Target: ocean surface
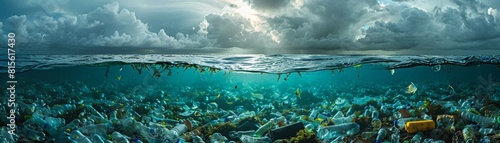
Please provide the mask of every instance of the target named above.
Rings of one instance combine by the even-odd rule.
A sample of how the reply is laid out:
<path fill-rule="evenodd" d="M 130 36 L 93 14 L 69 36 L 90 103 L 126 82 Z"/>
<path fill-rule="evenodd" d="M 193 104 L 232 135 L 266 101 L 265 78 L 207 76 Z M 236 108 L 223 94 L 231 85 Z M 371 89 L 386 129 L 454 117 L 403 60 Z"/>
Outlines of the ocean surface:
<path fill-rule="evenodd" d="M 423 139 L 447 142 L 472 140 L 479 142 L 488 137 L 493 141 L 498 140 L 500 114 L 500 56 L 430 56 L 334 55 L 16 55 L 15 78 L 9 79 L 7 57 L 2 54 L 0 62 L 0 80 L 5 81 L 16 80 L 15 113 L 16 135 L 9 137 L 5 133 L 0 141 L 37 142 L 63 141 L 86 142 L 114 141 L 147 142 L 273 142 L 280 140 L 303 142 L 397 141 L 402 142 L 412 140 L 416 135 L 405 129 L 395 130 L 395 120 L 403 118 L 432 119 L 437 127 L 421 131 Z M 312 136 L 299 135 L 299 131 L 290 130 L 290 137 L 276 139 L 274 129 L 293 125 L 300 122 Z M 0 113 L 10 117 L 9 90 L 3 90 Z M 341 132 L 326 127 L 355 123 L 359 131 Z M 3 132 L 10 130 L 8 118 L 2 118 L 0 124 Z M 452 115 L 454 123 L 440 123 L 441 115 Z M 470 128 L 478 134 L 467 136 L 463 131 Z M 489 128 L 493 130 L 491 134 L 481 132 L 480 128 Z M 387 135 L 379 138 L 381 129 L 387 129 Z M 380 118 L 381 128 L 371 122 Z M 1 89 L 8 89 L 11 84 L 0 84 Z M 441 130 L 442 136 L 434 136 L 437 129 Z M 243 135 L 243 131 L 254 131 L 249 135 Z M 488 121 L 475 121 L 481 116 Z M 348 117 L 350 121 L 335 122 Z M 469 118 L 469 112 L 479 117 Z"/>

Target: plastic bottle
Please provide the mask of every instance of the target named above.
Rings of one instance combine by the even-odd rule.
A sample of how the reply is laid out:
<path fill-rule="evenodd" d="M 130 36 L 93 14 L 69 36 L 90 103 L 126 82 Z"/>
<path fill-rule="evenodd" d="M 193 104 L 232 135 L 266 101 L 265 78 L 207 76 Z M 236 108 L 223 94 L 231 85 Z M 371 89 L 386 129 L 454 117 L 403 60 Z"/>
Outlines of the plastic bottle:
<path fill-rule="evenodd" d="M 431 138 L 428 138 L 424 139 L 425 140 L 421 143 L 433 143 L 434 140 Z"/>
<path fill-rule="evenodd" d="M 241 142 L 244 143 L 270 143 L 272 142 L 270 138 L 266 137 L 254 137 L 246 135 L 242 135 L 244 136 L 240 137 Z"/>
<path fill-rule="evenodd" d="M 432 116 L 427 115 L 429 114 L 423 113 L 421 115 L 421 119 L 428 120 L 432 120 Z"/>
<path fill-rule="evenodd" d="M 97 124 L 104 123 L 112 123 L 112 122 L 104 118 L 101 118 L 95 115 L 90 115 L 89 118 L 90 119 L 94 120 L 96 124 L 97 122 Z"/>
<path fill-rule="evenodd" d="M 201 137 L 199 136 L 192 136 L 192 139 L 193 143 L 205 143 Z"/>
<path fill-rule="evenodd" d="M 406 122 L 413 121 L 421 120 L 418 118 L 401 118 L 397 120 L 394 120 L 394 124 L 397 128 L 401 130 L 404 129 Z"/>
<path fill-rule="evenodd" d="M 475 132 L 473 128 L 472 127 L 468 125 L 469 126 L 464 127 L 463 132 L 464 141 L 468 143 L 469 142 L 475 142 L 474 135 L 475 137 Z"/>
<path fill-rule="evenodd" d="M 217 113 L 218 107 L 218 105 L 214 102 L 210 103 L 207 105 L 207 112 L 210 113 Z"/>
<path fill-rule="evenodd" d="M 360 128 L 359 124 L 352 122 L 350 123 L 346 123 L 335 125 L 328 126 L 324 127 L 320 127 L 317 132 L 318 137 L 322 138 L 323 139 L 330 139 L 334 138 L 338 136 L 347 135 L 351 135 L 355 134 L 359 132 Z"/>
<path fill-rule="evenodd" d="M 104 141 L 101 136 L 97 135 L 98 134 L 93 134 L 90 140 L 91 140 L 92 143 L 104 143 Z"/>
<path fill-rule="evenodd" d="M 88 110 L 93 114 L 101 118 L 104 118 L 104 116 L 100 113 L 91 105 L 87 105 L 85 106 L 87 110 Z"/>
<path fill-rule="evenodd" d="M 77 130 L 75 130 L 71 132 L 70 136 L 70 140 L 74 141 L 72 142 L 85 143 L 93 143 L 90 140 L 79 131 Z"/>
<path fill-rule="evenodd" d="M 379 112 L 378 111 L 374 109 L 372 112 L 371 118 L 374 119 L 378 118 L 377 119 L 380 117 L 379 116 Z"/>
<path fill-rule="evenodd" d="M 187 126 L 183 124 L 179 124 L 170 130 L 167 130 L 163 132 L 158 136 L 163 137 L 163 142 L 176 143 L 180 141 L 180 140 L 179 136 L 184 133 L 188 130 Z"/>
<path fill-rule="evenodd" d="M 486 117 L 482 116 L 469 112 L 462 112 L 461 115 L 464 120 L 472 121 L 477 123 L 484 127 L 486 127 L 492 125 L 495 121 L 495 119 L 493 118 Z"/>
<path fill-rule="evenodd" d="M 420 133 L 415 134 L 412 138 L 410 142 L 411 143 L 421 143 L 423 138 L 422 136 L 422 132 L 418 132 Z"/>
<path fill-rule="evenodd" d="M 26 127 L 18 126 L 18 128 L 26 138 L 36 141 L 41 141 L 45 140 L 46 136 L 45 133 L 27 128 Z"/>
<path fill-rule="evenodd" d="M 111 124 L 94 124 L 90 125 L 87 125 L 79 128 L 78 130 L 82 133 L 86 135 L 91 135 L 95 134 L 99 135 L 104 136 L 106 135 L 108 130 L 112 127 Z"/>
<path fill-rule="evenodd" d="M 479 131 L 482 135 L 490 135 L 494 134 L 495 130 L 492 128 L 480 128 Z"/>
<path fill-rule="evenodd" d="M 455 105 L 456 104 L 452 101 L 443 101 L 435 100 L 433 101 L 432 101 L 431 105 L 435 106 L 439 106 L 438 105 L 442 107 L 443 108 L 449 108 Z"/>
<path fill-rule="evenodd" d="M 352 107 L 353 106 L 349 107 L 348 111 L 346 113 L 347 116 L 351 115 L 355 113 L 354 110 L 353 108 L 352 110 Z"/>
<path fill-rule="evenodd" d="M 481 141 L 481 143 L 491 143 L 491 141 L 489 137 L 488 136 L 484 136 Z"/>
<path fill-rule="evenodd" d="M 8 130 L 6 128 L 2 128 L 1 130 L 0 128 L 1 132 L 1 136 L 2 134 L 1 138 L 2 136 L 5 140 L 5 142 L 15 142 L 14 139 L 13 134 L 10 134 Z"/>
<path fill-rule="evenodd" d="M 309 119 L 314 120 L 315 120 L 317 116 L 319 111 L 315 109 L 313 109 L 309 116 Z"/>
<path fill-rule="evenodd" d="M 231 131 L 229 134 L 230 137 L 233 138 L 239 138 L 244 135 L 252 136 L 255 132 L 255 130 L 251 130 L 247 131 Z"/>
<path fill-rule="evenodd" d="M 244 135 L 240 137 L 240 141 L 243 143 L 257 143 L 257 140 L 253 138 L 255 137 L 253 137 L 248 135 Z"/>
<path fill-rule="evenodd" d="M 38 114 L 34 114 L 31 118 L 24 122 L 25 126 L 34 125 L 35 125 L 42 128 L 45 131 L 51 135 L 54 135 L 58 133 L 57 128 L 51 123 L 49 123 L 42 119 Z"/>
<path fill-rule="evenodd" d="M 115 132 L 112 133 L 111 136 L 113 142 L 124 143 L 129 143 L 129 140 L 130 138 L 124 135 L 120 134 L 120 133 L 115 131 Z"/>
<path fill-rule="evenodd" d="M 376 131 L 370 131 L 366 132 L 363 132 L 361 135 L 362 138 L 366 140 L 369 140 L 376 135 L 377 135 L 378 132 Z"/>
<path fill-rule="evenodd" d="M 270 121 L 263 125 L 258 129 L 257 130 L 254 134 L 254 136 L 259 137 L 261 137 L 274 126 L 275 122 L 275 119 L 271 119 Z"/>
<path fill-rule="evenodd" d="M 225 142 L 227 139 L 219 133 L 215 133 L 211 135 L 210 140 L 211 143 L 225 143 Z"/>
<path fill-rule="evenodd" d="M 391 143 L 400 143 L 400 133 L 399 135 L 400 130 L 396 128 L 393 132 L 393 134 L 391 136 Z"/>
<path fill-rule="evenodd" d="M 333 120 L 334 124 L 340 124 L 353 122 L 352 121 L 354 117 L 354 114 L 350 116 L 346 117 L 344 117 L 343 113 L 340 111 L 338 112 L 334 115 Z"/>
<path fill-rule="evenodd" d="M 188 130 L 188 127 L 184 124 L 179 124 L 177 125 L 173 128 L 170 130 L 172 131 L 178 136 L 184 133 Z"/>
<path fill-rule="evenodd" d="M 52 116 L 56 116 L 61 115 L 64 113 L 66 113 L 75 109 L 77 107 L 73 104 L 65 104 L 61 106 L 56 106 L 52 108 L 51 113 Z"/>
<path fill-rule="evenodd" d="M 47 123 L 57 128 L 57 127 L 61 127 L 61 126 L 66 124 L 64 119 L 62 118 L 57 118 L 45 116 L 46 117 L 42 117 Z"/>
<path fill-rule="evenodd" d="M 372 126 L 374 130 L 379 130 L 381 127 L 382 123 L 380 119 L 376 118 L 374 118 L 371 122 Z"/>
<path fill-rule="evenodd" d="M 381 128 L 383 129 L 380 129 L 376 138 L 376 143 L 381 143 L 384 139 L 387 134 L 387 130 L 385 128 Z"/>

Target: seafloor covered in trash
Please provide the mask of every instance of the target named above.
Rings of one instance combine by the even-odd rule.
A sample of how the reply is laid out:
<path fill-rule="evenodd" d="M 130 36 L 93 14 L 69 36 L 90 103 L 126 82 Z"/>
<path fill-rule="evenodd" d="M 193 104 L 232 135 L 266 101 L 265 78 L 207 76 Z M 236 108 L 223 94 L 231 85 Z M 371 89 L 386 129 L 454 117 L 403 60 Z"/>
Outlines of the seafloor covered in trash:
<path fill-rule="evenodd" d="M 498 65 L 454 66 L 423 66 L 399 69 L 388 69 L 375 65 L 355 65 L 351 67 L 311 72 L 293 72 L 282 74 L 254 73 L 243 73 L 193 65 L 126 64 L 118 65 L 84 66 L 68 67 L 45 70 L 33 70 L 18 74 L 17 92 L 16 135 L 7 134 L 9 119 L 1 118 L 2 131 L 0 142 L 7 142 L 183 142 L 206 143 L 239 142 L 247 143 L 286 142 L 313 143 L 318 142 L 352 142 L 357 143 L 380 142 L 413 142 L 417 143 L 462 142 L 500 142 L 500 89 Z M 4 118 L 10 115 L 6 97 L 2 95 L 2 104 L 0 113 Z"/>

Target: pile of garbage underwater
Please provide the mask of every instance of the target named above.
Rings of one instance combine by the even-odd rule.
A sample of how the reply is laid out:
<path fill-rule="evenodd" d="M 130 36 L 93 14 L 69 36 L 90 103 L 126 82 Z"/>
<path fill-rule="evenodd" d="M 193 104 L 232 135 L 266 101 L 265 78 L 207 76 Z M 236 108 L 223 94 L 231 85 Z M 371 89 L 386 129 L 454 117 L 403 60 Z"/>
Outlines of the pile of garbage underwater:
<path fill-rule="evenodd" d="M 348 84 L 342 87 L 335 87 L 331 85 L 316 85 L 310 88 L 257 87 L 243 91 L 233 92 L 237 86 L 224 88 L 226 86 L 214 84 L 204 90 L 187 87 L 167 87 L 137 91 L 126 86 L 106 85 L 99 90 L 81 83 L 58 85 L 35 82 L 27 89 L 22 91 L 17 101 L 16 134 L 9 134 L 7 129 L 8 119 L 2 118 L 3 129 L 1 129 L 0 142 L 55 142 L 103 143 L 107 142 L 132 143 L 148 142 L 153 143 L 181 143 L 185 142 L 202 143 L 260 143 L 287 142 L 310 143 L 321 142 L 372 143 L 409 143 L 480 142 L 484 143 L 500 141 L 500 94 L 490 89 L 469 89 L 467 84 L 451 86 L 443 83 L 426 84 L 422 83 L 403 83 L 390 86 L 375 86 L 376 82 L 364 86 Z M 6 117 L 10 114 L 5 103 L 1 103 L 0 115 Z"/>

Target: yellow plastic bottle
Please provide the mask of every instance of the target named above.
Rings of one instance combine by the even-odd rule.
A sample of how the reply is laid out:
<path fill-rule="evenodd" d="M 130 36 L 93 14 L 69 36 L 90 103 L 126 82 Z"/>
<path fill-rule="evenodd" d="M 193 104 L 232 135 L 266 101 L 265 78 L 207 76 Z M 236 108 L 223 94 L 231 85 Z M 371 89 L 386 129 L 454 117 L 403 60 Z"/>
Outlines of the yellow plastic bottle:
<path fill-rule="evenodd" d="M 434 129 L 435 127 L 436 126 L 434 121 L 432 120 L 422 120 L 418 121 L 411 121 L 406 123 L 405 126 L 405 130 L 409 133 L 416 133 L 422 131 L 428 131 Z"/>

